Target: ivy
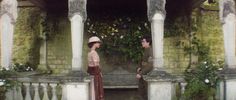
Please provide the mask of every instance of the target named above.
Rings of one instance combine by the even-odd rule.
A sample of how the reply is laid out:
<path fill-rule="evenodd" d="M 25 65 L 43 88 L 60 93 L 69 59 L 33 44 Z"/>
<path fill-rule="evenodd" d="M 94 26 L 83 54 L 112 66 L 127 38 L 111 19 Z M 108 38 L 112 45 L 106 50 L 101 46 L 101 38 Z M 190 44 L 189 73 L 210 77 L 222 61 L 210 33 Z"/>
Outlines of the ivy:
<path fill-rule="evenodd" d="M 189 45 L 185 45 L 185 47 L 184 49 L 186 53 L 197 57 L 199 62 L 191 63 L 193 61 L 190 61 L 189 67 L 187 67 L 185 74 L 184 72 L 185 77 L 185 81 L 186 80 L 188 84 L 186 88 L 185 95 L 185 99 L 188 100 L 207 100 L 210 98 L 214 98 L 215 96 L 216 89 L 217 83 L 219 80 L 219 78 L 217 74 L 219 70 L 222 70 L 223 64 L 224 66 L 223 61 L 216 61 L 218 62 L 213 61 L 211 57 L 209 55 L 210 49 L 208 45 L 203 41 L 201 41 L 197 38 L 194 35 L 191 39 L 191 43 Z"/>
<path fill-rule="evenodd" d="M 219 80 L 218 73 L 223 68 L 224 62 L 220 60 L 216 61 L 212 59 L 211 52 L 211 45 L 203 39 L 199 39 L 197 36 L 199 33 L 203 28 L 201 25 L 203 20 L 201 16 L 199 16 L 200 12 L 201 11 L 197 9 L 197 10 L 193 12 L 188 22 L 190 22 L 189 26 L 187 30 L 189 30 L 184 33 L 186 37 L 187 35 L 188 37 L 188 42 L 183 42 L 179 44 L 182 45 L 183 49 L 185 52 L 185 54 L 189 55 L 189 64 L 186 68 L 185 72 L 184 73 L 185 79 L 187 83 L 186 90 L 184 94 L 184 100 L 216 100 L 215 96 L 216 94 L 216 90 L 217 84 Z M 209 29 L 207 32 L 213 31 Z M 206 28 L 210 28 L 208 27 L 204 27 L 204 30 Z M 203 34 L 204 33 L 200 33 L 201 34 Z"/>
<path fill-rule="evenodd" d="M 144 34 L 148 34 L 151 35 L 150 31 L 150 27 L 148 22 L 142 19 L 126 17 L 113 18 L 111 17 L 107 17 L 100 21 L 96 21 L 95 22 L 96 18 L 91 18 L 87 20 L 86 25 L 85 32 L 89 34 L 89 36 L 91 36 L 95 35 L 101 38 L 102 42 L 101 52 L 105 55 L 109 56 L 114 55 L 122 55 L 121 59 L 122 58 L 125 61 L 130 61 L 135 62 L 137 63 L 141 58 L 143 49 L 141 47 L 141 38 Z"/>
<path fill-rule="evenodd" d="M 5 100 L 5 94 L 7 91 L 8 90 L 13 88 L 13 86 L 17 86 L 18 82 L 17 81 L 8 79 L 10 77 L 15 76 L 17 75 L 16 71 L 4 68 L 3 69 L 0 65 L 0 100 Z"/>

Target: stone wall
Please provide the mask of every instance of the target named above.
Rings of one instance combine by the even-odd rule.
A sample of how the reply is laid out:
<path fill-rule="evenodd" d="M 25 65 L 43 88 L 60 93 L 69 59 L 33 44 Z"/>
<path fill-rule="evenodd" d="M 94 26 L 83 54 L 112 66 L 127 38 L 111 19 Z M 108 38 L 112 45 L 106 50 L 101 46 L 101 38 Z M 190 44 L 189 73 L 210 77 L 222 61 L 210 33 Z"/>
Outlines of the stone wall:
<path fill-rule="evenodd" d="M 70 22 L 68 18 L 63 16 L 60 16 L 48 15 L 48 21 L 47 21 L 49 29 L 47 40 L 47 63 L 50 68 L 51 70 L 52 68 L 53 73 L 57 74 L 60 73 L 67 73 L 70 69 L 71 71 L 71 64 L 72 52 L 71 37 L 70 26 Z"/>
<path fill-rule="evenodd" d="M 171 73 L 178 74 L 184 71 L 185 69 L 188 65 L 189 61 L 189 57 L 183 49 L 183 46 L 178 45 L 178 42 L 185 42 L 189 41 L 187 39 L 183 37 L 178 36 L 176 37 L 168 37 L 164 38 L 164 66 L 167 70 L 167 71 Z"/>
<path fill-rule="evenodd" d="M 22 7 L 23 8 L 18 8 L 18 16 L 14 32 L 14 37 L 13 56 L 13 63 L 21 63 L 23 64 L 28 63 L 33 66 L 31 67 L 35 67 L 38 65 L 39 61 L 39 44 L 40 40 L 39 36 L 41 31 L 40 28 L 40 19 L 41 21 L 40 14 L 40 9 L 35 7 L 30 7 L 26 8 Z"/>
<path fill-rule="evenodd" d="M 201 40 L 206 42 L 210 47 L 210 56 L 216 61 L 220 61 L 218 60 L 224 61 L 224 44 L 222 28 L 220 22 L 219 17 L 219 13 L 216 11 L 202 11 L 201 24 L 202 22 L 200 30 L 198 30 L 198 38 L 199 36 Z"/>
<path fill-rule="evenodd" d="M 197 18 L 198 22 L 197 21 L 197 26 L 196 37 L 205 43 L 210 46 L 210 55 L 213 59 L 215 61 L 224 61 L 224 49 L 222 28 L 220 22 L 219 18 L 219 14 L 217 10 L 215 11 L 210 11 L 212 10 L 208 11 L 201 11 L 201 13 L 199 14 L 193 14 L 192 18 L 193 17 Z M 168 72 L 177 74 L 183 72 L 188 65 L 189 61 L 189 57 L 184 50 L 184 47 L 178 44 L 182 42 L 187 43 L 189 42 L 188 36 L 179 34 L 181 35 L 179 35 L 172 37 L 165 37 L 164 40 L 164 60 L 165 58 L 164 64 L 167 69 Z M 192 12 L 194 13 L 198 12 L 196 11 Z M 180 25 L 182 24 L 180 23 L 179 23 Z"/>

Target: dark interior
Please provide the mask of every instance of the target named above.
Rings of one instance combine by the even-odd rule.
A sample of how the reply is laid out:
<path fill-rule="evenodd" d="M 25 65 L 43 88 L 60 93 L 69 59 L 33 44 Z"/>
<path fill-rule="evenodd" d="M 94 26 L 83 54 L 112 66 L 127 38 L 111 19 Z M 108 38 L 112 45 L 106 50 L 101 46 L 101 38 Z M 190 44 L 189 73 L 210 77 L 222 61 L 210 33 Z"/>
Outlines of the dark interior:
<path fill-rule="evenodd" d="M 115 16 L 116 15 L 129 15 L 131 14 L 137 16 L 147 16 L 147 7 L 146 0 L 87 0 L 87 12 L 88 16 L 93 15 L 103 15 L 110 14 Z M 192 11 L 190 10 L 196 6 L 199 6 L 204 0 L 167 0 L 166 2 L 166 6 L 167 16 L 172 16 L 174 17 L 179 16 L 185 14 L 187 14 Z M 66 15 L 68 11 L 68 0 L 45 0 L 46 5 L 48 12 L 53 13 L 63 13 Z"/>

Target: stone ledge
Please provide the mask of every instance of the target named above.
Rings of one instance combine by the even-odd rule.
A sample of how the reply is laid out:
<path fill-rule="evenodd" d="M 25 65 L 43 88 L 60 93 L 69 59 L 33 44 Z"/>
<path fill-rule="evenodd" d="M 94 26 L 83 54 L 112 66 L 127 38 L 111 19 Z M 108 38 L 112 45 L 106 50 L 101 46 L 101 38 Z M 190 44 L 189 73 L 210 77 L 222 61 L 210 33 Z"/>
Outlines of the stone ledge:
<path fill-rule="evenodd" d="M 174 76 L 170 74 L 165 71 L 162 71 L 154 70 L 149 73 L 147 74 L 149 75 L 144 76 L 144 80 L 149 81 L 157 81 L 161 82 L 168 81 L 175 81 L 176 80 Z"/>
<path fill-rule="evenodd" d="M 137 88 L 138 86 L 138 80 L 136 78 L 136 74 L 104 74 L 103 77 L 104 88 Z"/>
<path fill-rule="evenodd" d="M 120 67 L 115 70 L 109 73 L 103 74 L 103 78 L 104 88 L 114 89 L 117 88 L 138 88 L 138 79 L 136 79 L 136 73 L 131 73 L 125 70 L 121 67 Z"/>
<path fill-rule="evenodd" d="M 224 69 L 218 73 L 220 77 L 224 78 L 225 79 L 236 79 L 236 68 L 226 68 Z"/>
<path fill-rule="evenodd" d="M 54 75 L 47 74 L 43 74 L 32 72 L 23 73 L 19 73 L 15 76 L 13 76 L 6 79 L 21 81 L 19 82 L 35 83 L 60 83 L 77 82 L 90 82 L 90 79 L 93 78 L 86 73 L 81 71 L 74 71 L 68 74 Z"/>
<path fill-rule="evenodd" d="M 104 86 L 104 89 L 134 89 L 138 88 L 138 85 L 133 85 L 135 86 Z"/>

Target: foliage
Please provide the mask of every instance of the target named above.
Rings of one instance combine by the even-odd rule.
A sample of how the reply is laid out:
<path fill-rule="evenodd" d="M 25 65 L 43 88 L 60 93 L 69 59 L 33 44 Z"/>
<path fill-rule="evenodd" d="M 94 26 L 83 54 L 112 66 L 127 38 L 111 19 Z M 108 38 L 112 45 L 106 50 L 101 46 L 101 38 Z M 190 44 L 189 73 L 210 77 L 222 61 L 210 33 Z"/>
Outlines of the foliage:
<path fill-rule="evenodd" d="M 14 71 L 21 72 L 25 72 L 34 71 L 33 67 L 30 67 L 32 66 L 28 63 L 25 64 L 15 63 L 13 66 Z"/>
<path fill-rule="evenodd" d="M 201 6 L 203 9 L 210 10 L 219 10 L 219 0 L 208 0 L 208 2 L 204 2 Z M 209 2 L 210 1 L 212 2 Z"/>
<path fill-rule="evenodd" d="M 223 65 L 223 61 L 219 61 L 215 62 L 209 56 L 209 50 L 210 52 L 209 46 L 208 46 L 202 41 L 201 41 L 195 37 L 193 37 L 191 41 L 191 44 L 186 46 L 184 50 L 188 53 L 189 53 L 198 57 L 198 62 L 196 63 L 196 67 L 193 67 L 192 63 L 186 70 L 185 75 L 185 80 L 186 80 L 188 84 L 186 88 L 185 95 L 185 99 L 190 100 L 207 100 L 211 97 L 214 97 L 216 90 L 216 85 L 218 80 L 217 71 L 222 69 Z"/>
<path fill-rule="evenodd" d="M 210 50 L 209 46 L 205 45 L 207 44 L 203 42 L 196 37 L 195 37 L 193 33 L 193 36 L 189 37 L 191 38 L 190 42 L 192 42 L 188 45 L 185 45 L 184 47 L 184 51 L 188 54 L 198 56 L 199 61 L 205 61 L 211 58 L 207 57 L 209 56 Z"/>
<path fill-rule="evenodd" d="M 187 20 L 187 17 L 180 17 L 182 18 L 168 19 L 167 20 L 165 23 L 165 28 L 164 26 L 165 30 L 165 37 L 172 37 L 185 36 L 187 33 L 188 35 L 189 27 L 185 27 L 188 26 L 188 23 L 184 23 L 182 22 L 187 22 L 188 18 Z"/>
<path fill-rule="evenodd" d="M 151 34 L 150 32 L 150 28 L 149 24 L 141 19 L 135 18 L 124 17 L 118 18 L 114 18 L 114 20 L 110 20 L 112 19 L 111 17 L 107 17 L 102 21 L 94 21 L 97 19 L 88 19 L 86 23 L 86 29 L 85 31 L 91 36 L 95 35 L 99 37 L 100 37 L 103 42 L 102 44 L 101 51 L 106 55 L 123 55 L 123 57 L 126 61 L 130 59 L 134 62 L 138 62 L 142 55 L 142 50 L 140 40 L 141 42 L 141 37 L 145 34 Z M 110 19 L 109 20 L 109 21 L 106 20 Z"/>
<path fill-rule="evenodd" d="M 5 96 L 5 93 L 8 92 L 6 91 L 13 88 L 13 86 L 18 86 L 19 82 L 13 79 L 10 79 L 10 78 L 18 75 L 17 72 L 24 72 L 33 71 L 33 68 L 28 65 L 30 64 L 22 64 L 16 63 L 10 68 L 12 69 L 8 69 L 0 67 L 1 68 L 0 71 L 0 100 L 4 100 Z"/>
<path fill-rule="evenodd" d="M 28 62 L 29 63 L 36 66 L 39 62 L 39 50 L 40 44 L 39 46 L 40 39 L 39 37 L 41 29 L 40 26 L 40 20 L 41 22 L 40 13 L 40 9 L 36 8 L 26 8 L 22 7 L 24 8 L 19 8 L 19 15 L 16 22 L 14 33 L 14 37 L 13 56 L 13 62 L 17 62 L 24 63 Z"/>
<path fill-rule="evenodd" d="M 16 72 L 14 70 L 10 70 L 5 68 L 1 68 L 0 66 L 1 70 L 0 68 L 0 79 L 6 78 L 12 76 L 16 75 Z"/>
<path fill-rule="evenodd" d="M 17 75 L 17 73 L 13 70 L 11 70 L 0 67 L 1 68 L 0 71 L 0 100 L 4 100 L 5 98 L 5 94 L 7 91 L 8 90 L 12 88 L 12 87 L 17 85 L 19 83 L 16 81 L 7 79 L 9 78 L 9 77 Z"/>

